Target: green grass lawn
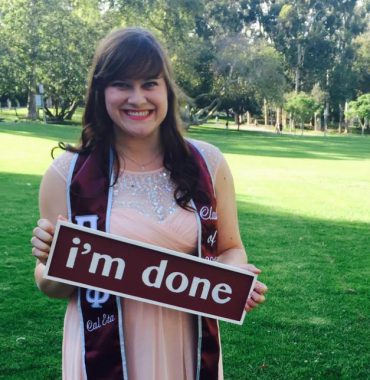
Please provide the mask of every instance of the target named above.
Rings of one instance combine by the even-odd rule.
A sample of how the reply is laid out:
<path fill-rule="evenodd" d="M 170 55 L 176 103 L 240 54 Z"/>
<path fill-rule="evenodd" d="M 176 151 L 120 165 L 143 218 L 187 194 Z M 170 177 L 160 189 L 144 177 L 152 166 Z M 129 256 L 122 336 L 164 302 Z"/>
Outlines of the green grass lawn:
<path fill-rule="evenodd" d="M 370 265 L 370 139 L 357 136 L 337 136 L 317 137 L 229 131 L 207 127 L 193 127 L 189 133 L 191 137 L 208 141 L 218 146 L 225 154 L 235 178 L 241 232 L 251 261 L 264 270 L 260 277 L 269 287 L 268 299 L 262 307 L 248 315 L 243 326 L 222 323 L 222 330 L 225 379 L 370 379 L 370 304 L 369 289 Z M 60 379 L 62 329 L 65 301 L 48 299 L 39 292 L 33 282 L 34 259 L 30 254 L 31 231 L 38 217 L 37 198 L 40 177 L 51 161 L 50 150 L 59 140 L 73 142 L 80 133 L 77 126 L 42 125 L 38 123 L 0 123 L 0 189 L 2 217 L 0 227 L 0 245 L 2 256 L 0 271 L 1 302 L 0 355 L 0 379 Z"/>

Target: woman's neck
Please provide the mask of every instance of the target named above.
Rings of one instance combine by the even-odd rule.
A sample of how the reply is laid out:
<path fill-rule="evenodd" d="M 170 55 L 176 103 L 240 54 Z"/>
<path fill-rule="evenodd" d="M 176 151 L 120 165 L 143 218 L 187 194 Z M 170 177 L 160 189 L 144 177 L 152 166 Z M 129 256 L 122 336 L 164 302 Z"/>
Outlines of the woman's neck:
<path fill-rule="evenodd" d="M 151 139 L 131 139 L 127 138 L 127 139 L 116 141 L 115 146 L 120 161 L 120 165 L 124 168 L 131 171 L 148 171 L 157 169 L 163 166 L 163 150 L 162 145 L 159 140 Z"/>

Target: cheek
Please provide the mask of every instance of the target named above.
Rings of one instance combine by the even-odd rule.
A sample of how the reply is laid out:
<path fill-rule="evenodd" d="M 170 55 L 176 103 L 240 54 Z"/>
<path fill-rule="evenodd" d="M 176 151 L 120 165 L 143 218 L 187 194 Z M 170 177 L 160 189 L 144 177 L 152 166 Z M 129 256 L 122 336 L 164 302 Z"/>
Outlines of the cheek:
<path fill-rule="evenodd" d="M 105 101 L 106 107 L 107 109 L 115 106 L 118 104 L 121 98 L 117 92 L 117 91 L 110 89 L 109 89 L 105 91 Z"/>

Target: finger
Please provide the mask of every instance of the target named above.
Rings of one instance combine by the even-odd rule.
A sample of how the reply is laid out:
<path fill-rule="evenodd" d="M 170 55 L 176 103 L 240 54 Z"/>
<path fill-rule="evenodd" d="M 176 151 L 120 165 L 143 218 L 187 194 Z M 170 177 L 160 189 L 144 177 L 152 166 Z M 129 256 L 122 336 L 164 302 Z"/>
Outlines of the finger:
<path fill-rule="evenodd" d="M 259 281 L 256 281 L 254 290 L 261 294 L 265 294 L 268 290 L 267 286 L 263 283 Z"/>
<path fill-rule="evenodd" d="M 251 299 L 256 303 L 259 304 L 264 302 L 265 300 L 265 296 L 264 296 L 260 294 L 255 291 L 253 291 L 251 295 Z"/>
<path fill-rule="evenodd" d="M 245 311 L 248 312 L 254 309 L 251 307 L 246 303 L 245 307 Z"/>
<path fill-rule="evenodd" d="M 48 254 L 34 247 L 32 250 L 32 255 L 38 259 L 41 263 L 45 265 L 48 257 Z"/>
<path fill-rule="evenodd" d="M 250 271 L 251 272 L 256 274 L 260 274 L 262 271 L 253 264 L 246 264 L 244 267 L 245 269 Z"/>
<path fill-rule="evenodd" d="M 68 219 L 62 215 L 58 215 L 57 220 L 66 221 L 68 221 Z"/>
<path fill-rule="evenodd" d="M 45 252 L 49 252 L 50 250 L 50 244 L 48 244 L 34 236 L 34 237 L 31 238 L 31 243 L 34 248 L 36 248 L 41 251 Z"/>
<path fill-rule="evenodd" d="M 51 243 L 53 236 L 47 231 L 40 227 L 35 227 L 35 228 L 33 231 L 33 236 L 42 241 L 46 243 Z"/>
<path fill-rule="evenodd" d="M 254 301 L 252 300 L 254 299 L 249 298 L 248 299 L 245 306 L 246 311 L 248 311 L 252 310 L 252 309 L 257 307 L 259 305 Z"/>
<path fill-rule="evenodd" d="M 54 225 L 47 219 L 39 219 L 37 225 L 43 230 L 49 233 L 50 234 L 54 234 Z"/>

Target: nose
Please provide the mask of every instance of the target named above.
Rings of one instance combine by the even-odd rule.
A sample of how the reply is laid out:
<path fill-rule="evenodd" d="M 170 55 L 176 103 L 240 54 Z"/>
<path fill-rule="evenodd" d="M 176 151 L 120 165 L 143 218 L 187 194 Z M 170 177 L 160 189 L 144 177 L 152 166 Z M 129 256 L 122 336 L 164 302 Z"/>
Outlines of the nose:
<path fill-rule="evenodd" d="M 129 94 L 128 101 L 128 103 L 137 106 L 143 104 L 146 102 L 146 98 L 143 89 L 140 87 L 142 86 L 133 86 Z"/>

